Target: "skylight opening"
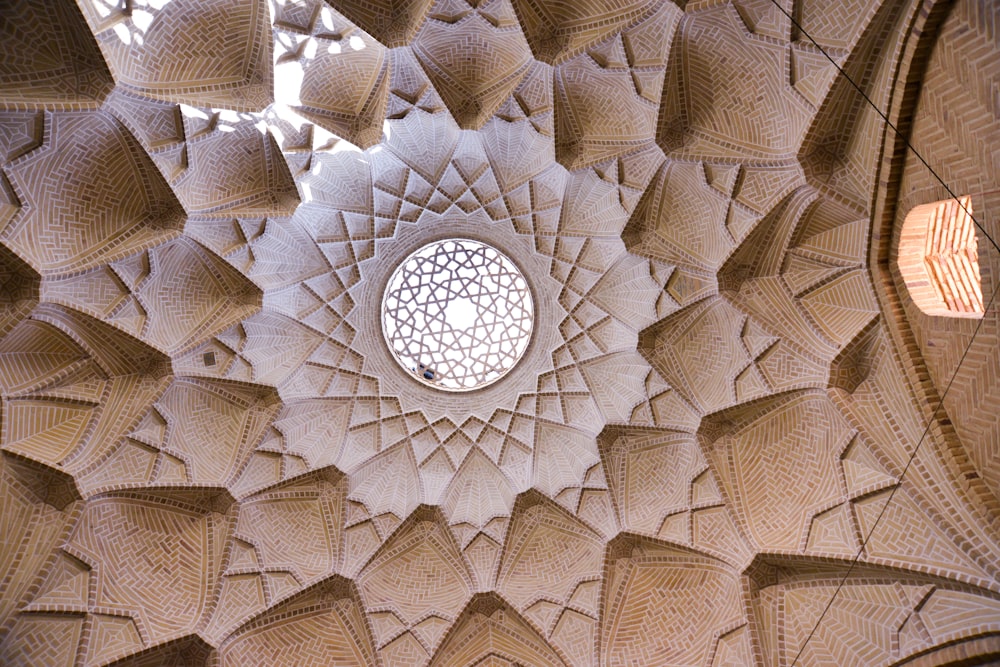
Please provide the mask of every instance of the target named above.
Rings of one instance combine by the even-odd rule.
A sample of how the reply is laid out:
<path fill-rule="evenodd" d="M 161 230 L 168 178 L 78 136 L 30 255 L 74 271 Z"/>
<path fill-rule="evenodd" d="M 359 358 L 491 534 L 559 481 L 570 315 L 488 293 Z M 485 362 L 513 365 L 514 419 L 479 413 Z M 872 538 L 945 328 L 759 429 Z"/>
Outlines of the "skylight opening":
<path fill-rule="evenodd" d="M 391 276 L 382 301 L 382 322 L 385 339 L 397 362 L 405 369 L 426 384 L 449 391 L 470 391 L 496 382 L 513 368 L 524 354 L 531 336 L 533 321 L 533 301 L 525 278 L 511 260 L 490 245 L 467 239 L 447 239 L 426 245 L 409 256 Z"/>

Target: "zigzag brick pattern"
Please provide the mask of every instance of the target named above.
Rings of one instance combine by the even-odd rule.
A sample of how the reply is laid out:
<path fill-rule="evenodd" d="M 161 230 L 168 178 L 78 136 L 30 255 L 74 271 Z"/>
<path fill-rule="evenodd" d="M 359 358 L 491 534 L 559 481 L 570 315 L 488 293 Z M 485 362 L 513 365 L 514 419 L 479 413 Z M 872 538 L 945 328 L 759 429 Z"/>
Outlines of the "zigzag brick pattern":
<path fill-rule="evenodd" d="M 1000 654 L 1000 374 L 996 306 L 989 306 L 1000 263 L 983 236 L 963 256 L 982 270 L 982 328 L 927 436 L 925 428 L 976 322 L 926 316 L 893 260 L 903 251 L 906 212 L 951 197 L 886 131 L 884 123 L 826 56 L 911 135 L 912 143 L 958 193 L 971 195 L 985 231 L 997 236 L 997 21 L 989 2 L 921 0 L 781 0 L 800 30 L 769 0 L 391 0 L 84 0 L 46 4 L 9 0 L 0 14 L 0 664 L 69 666 L 250 665 L 466 666 L 791 665 L 983 664 Z M 495 381 L 466 392 L 444 391 L 401 366 L 382 332 L 383 296 L 394 271 L 423 246 L 457 237 L 493 247 L 516 265 L 524 285 L 501 279 L 504 295 L 534 314 L 521 358 Z M 481 265 L 457 261 L 456 281 Z"/>

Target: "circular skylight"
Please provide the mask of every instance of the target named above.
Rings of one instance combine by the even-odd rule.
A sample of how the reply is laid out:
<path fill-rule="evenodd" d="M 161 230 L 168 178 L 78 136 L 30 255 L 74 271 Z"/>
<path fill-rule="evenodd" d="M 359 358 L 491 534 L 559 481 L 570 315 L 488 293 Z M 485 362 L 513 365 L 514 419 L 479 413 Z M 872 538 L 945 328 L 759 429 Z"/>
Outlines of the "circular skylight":
<path fill-rule="evenodd" d="M 532 299 L 525 278 L 511 260 L 490 245 L 467 239 L 449 239 L 428 244 L 413 253 L 395 270 L 388 283 L 382 303 L 382 322 L 385 339 L 402 367 L 424 382 L 444 390 L 467 391 L 495 382 L 516 365 L 526 349 L 531 335 L 533 318 Z"/>

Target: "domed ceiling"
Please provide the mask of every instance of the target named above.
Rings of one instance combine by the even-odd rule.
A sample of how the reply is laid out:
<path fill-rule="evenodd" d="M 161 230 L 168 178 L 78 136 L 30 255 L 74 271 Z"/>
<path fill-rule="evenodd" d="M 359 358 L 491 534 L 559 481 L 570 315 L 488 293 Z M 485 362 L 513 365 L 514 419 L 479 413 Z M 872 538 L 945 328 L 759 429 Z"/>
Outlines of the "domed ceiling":
<path fill-rule="evenodd" d="M 822 53 L 827 52 L 884 108 L 923 52 L 916 40 L 934 2 L 788 1 L 502 0 L 81 0 L 3 3 L 0 80 L 0 201 L 2 449 L 0 477 L 0 663 L 16 665 L 599 665 L 888 664 L 1000 650 L 1000 592 L 995 499 L 927 423 L 930 417 L 889 286 L 869 259 L 884 126 Z M 498 381 L 471 392 L 442 392 L 399 365 L 382 332 L 382 296 L 395 268 L 427 243 L 450 237 L 487 243 L 515 262 L 533 296 L 534 330 L 521 360 Z"/>

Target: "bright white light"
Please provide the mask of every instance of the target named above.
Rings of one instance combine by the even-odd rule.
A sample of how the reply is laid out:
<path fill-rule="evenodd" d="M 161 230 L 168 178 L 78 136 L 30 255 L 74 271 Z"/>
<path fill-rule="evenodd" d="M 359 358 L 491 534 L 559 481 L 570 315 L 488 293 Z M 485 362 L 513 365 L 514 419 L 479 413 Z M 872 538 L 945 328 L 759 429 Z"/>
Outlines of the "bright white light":
<path fill-rule="evenodd" d="M 140 10 L 134 10 L 131 15 L 133 24 L 142 32 L 145 33 L 149 28 L 154 19 L 153 14 Z"/>
<path fill-rule="evenodd" d="M 127 26 L 123 23 L 117 23 L 113 29 L 115 33 L 122 42 L 126 44 L 131 44 L 131 34 L 129 31 Z"/>
<path fill-rule="evenodd" d="M 110 15 L 112 9 L 111 6 L 103 2 L 99 2 L 95 1 L 92 4 L 95 9 L 98 13 L 101 18 L 105 18 Z"/>
<path fill-rule="evenodd" d="M 183 104 L 181 104 L 180 107 L 182 115 L 192 118 L 197 118 L 203 120 L 209 120 L 209 115 L 201 109 Z"/>
<path fill-rule="evenodd" d="M 276 101 L 289 106 L 297 106 L 301 104 L 300 93 L 304 77 L 304 71 L 301 63 L 297 61 L 290 61 L 275 67 L 274 84 L 274 92 Z"/>
<path fill-rule="evenodd" d="M 456 298 L 448 303 L 444 310 L 445 319 L 448 325 L 457 330 L 463 330 L 468 329 L 474 326 L 478 318 L 478 310 L 474 303 L 467 298 Z"/>
<path fill-rule="evenodd" d="M 332 32 L 335 28 L 335 23 L 334 18 L 330 11 L 324 6 L 320 13 L 320 23 L 325 32 Z"/>
<path fill-rule="evenodd" d="M 303 57 L 308 60 L 314 59 L 317 49 L 317 43 L 315 39 L 309 39 L 306 43 L 303 50 Z"/>

